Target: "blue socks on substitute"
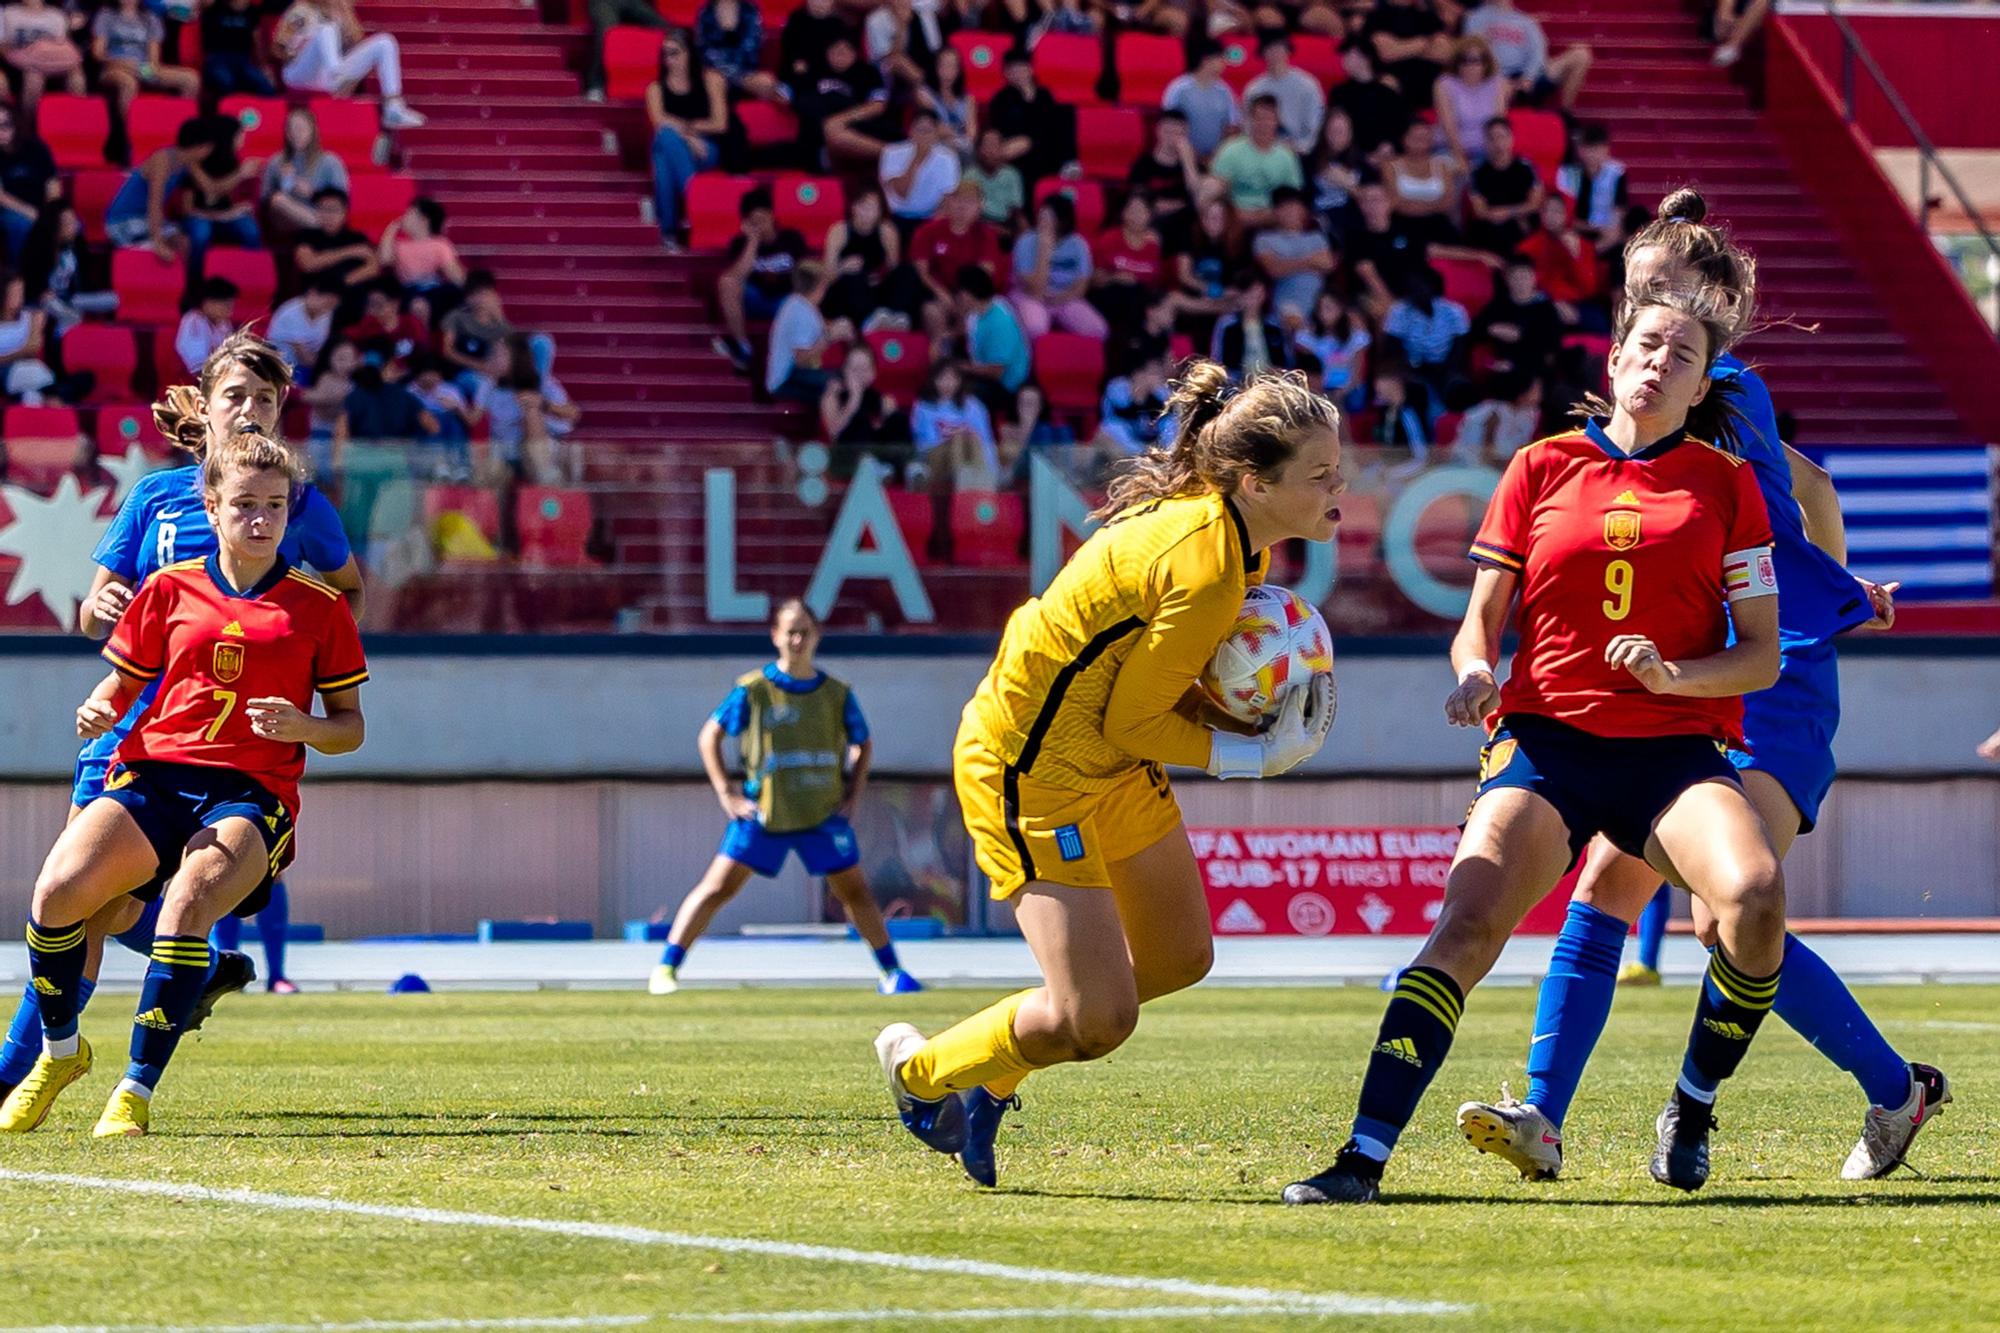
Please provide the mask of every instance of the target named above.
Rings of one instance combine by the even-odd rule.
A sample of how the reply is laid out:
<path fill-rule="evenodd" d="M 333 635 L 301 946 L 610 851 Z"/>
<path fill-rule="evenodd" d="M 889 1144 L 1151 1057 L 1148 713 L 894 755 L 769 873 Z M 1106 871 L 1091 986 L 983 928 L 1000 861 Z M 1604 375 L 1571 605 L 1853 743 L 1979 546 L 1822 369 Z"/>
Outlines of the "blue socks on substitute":
<path fill-rule="evenodd" d="M 289 907 L 288 894 L 282 881 L 272 884 L 269 903 L 255 916 L 266 961 L 265 988 L 286 976 L 284 965 L 289 923 Z M 242 919 L 233 915 L 225 915 L 216 923 L 209 936 L 211 946 L 217 951 L 235 951 L 240 948 L 242 933 Z"/>
<path fill-rule="evenodd" d="M 878 948 L 872 949 L 873 955 L 881 971 L 886 974 L 899 970 L 900 966 L 893 942 L 889 942 Z"/>
<path fill-rule="evenodd" d="M 1539 993 L 1536 1018 L 1526 1066 L 1530 1079 L 1526 1102 L 1533 1103 L 1559 1130 L 1592 1052 L 1609 1018 L 1627 923 L 1587 903 L 1571 902 Z"/>
<path fill-rule="evenodd" d="M 683 963 L 688 952 L 685 946 L 670 942 L 665 948 L 662 956 L 661 963 L 668 968 L 677 970 Z"/>
<path fill-rule="evenodd" d="M 1463 994 L 1455 980 L 1439 969 L 1420 965 L 1402 971 L 1378 1032 L 1378 1039 L 1371 1053 L 1351 1134 L 1361 1153 L 1385 1162 L 1449 1051 L 1463 1007 Z"/>
<path fill-rule="evenodd" d="M 1909 1098 L 1910 1072 L 1901 1055 L 1889 1044 L 1830 966 L 1796 936 L 1786 935 L 1782 977 L 1773 1007 L 1778 1016 L 1831 1062 L 1854 1076 L 1873 1106 L 1899 1107 Z"/>
<path fill-rule="evenodd" d="M 1672 892 L 1669 886 L 1663 883 L 1642 912 L 1637 927 L 1637 962 L 1656 973 L 1659 969 L 1661 950 L 1672 906 Z"/>
<path fill-rule="evenodd" d="M 212 955 L 208 939 L 202 936 L 161 936 L 156 939 L 135 1016 L 130 1047 L 130 1063 L 122 1086 L 134 1086 L 148 1095 L 158 1082 L 203 991 L 209 975 Z"/>

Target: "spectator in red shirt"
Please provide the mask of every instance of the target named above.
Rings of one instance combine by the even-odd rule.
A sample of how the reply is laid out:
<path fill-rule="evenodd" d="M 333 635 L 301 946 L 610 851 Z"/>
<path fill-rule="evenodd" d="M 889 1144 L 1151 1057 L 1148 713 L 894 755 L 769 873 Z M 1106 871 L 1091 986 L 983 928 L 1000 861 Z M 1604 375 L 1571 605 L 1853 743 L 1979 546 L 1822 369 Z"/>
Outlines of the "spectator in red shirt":
<path fill-rule="evenodd" d="M 1120 225 L 1100 233 L 1093 246 L 1094 273 L 1091 300 L 1116 332 L 1129 333 L 1144 328 L 1148 334 L 1163 334 L 1172 324 L 1172 311 L 1161 299 L 1166 269 L 1161 237 L 1154 228 L 1151 198 L 1138 190 L 1128 195 L 1120 215 Z"/>
<path fill-rule="evenodd" d="M 366 362 L 382 367 L 384 380 L 396 382 L 408 377 L 411 355 L 431 349 L 431 334 L 424 322 L 399 307 L 394 293 L 385 286 L 375 286 L 368 291 L 363 318 L 341 335 L 357 346 Z"/>
<path fill-rule="evenodd" d="M 1543 202 L 1540 227 L 1523 240 L 1518 252 L 1533 263 L 1538 285 L 1555 302 L 1566 326 L 1576 328 L 1582 325 L 1596 332 L 1608 329 L 1608 312 L 1602 310 L 1606 289 L 1602 266 L 1593 245 L 1576 229 L 1570 201 L 1562 194 L 1550 193 Z"/>
<path fill-rule="evenodd" d="M 978 266 L 995 275 L 1001 252 L 996 231 L 981 217 L 982 194 L 976 182 L 964 181 L 946 197 L 939 215 L 921 225 L 912 239 L 909 259 L 927 291 L 922 317 L 927 334 L 935 341 L 947 335 L 957 306 L 957 276 L 965 266 Z"/>

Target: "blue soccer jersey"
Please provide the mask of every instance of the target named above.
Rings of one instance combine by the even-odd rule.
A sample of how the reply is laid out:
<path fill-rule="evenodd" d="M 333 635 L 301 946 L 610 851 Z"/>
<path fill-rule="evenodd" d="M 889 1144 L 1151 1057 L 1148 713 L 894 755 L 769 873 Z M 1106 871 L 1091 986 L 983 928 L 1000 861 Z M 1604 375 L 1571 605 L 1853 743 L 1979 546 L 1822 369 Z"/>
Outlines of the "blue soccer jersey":
<path fill-rule="evenodd" d="M 93 561 L 136 590 L 155 572 L 172 563 L 211 556 L 218 546 L 203 503 L 202 469 L 196 464 L 151 473 L 134 485 L 93 553 Z M 307 565 L 324 573 L 342 569 L 351 558 L 351 548 L 334 506 L 323 493 L 308 484 L 293 507 L 279 554 L 290 563 Z M 104 775 L 112 754 L 153 699 L 154 687 L 149 683 L 114 729 L 85 743 L 78 754 L 72 804 L 82 807 L 101 794 Z"/>

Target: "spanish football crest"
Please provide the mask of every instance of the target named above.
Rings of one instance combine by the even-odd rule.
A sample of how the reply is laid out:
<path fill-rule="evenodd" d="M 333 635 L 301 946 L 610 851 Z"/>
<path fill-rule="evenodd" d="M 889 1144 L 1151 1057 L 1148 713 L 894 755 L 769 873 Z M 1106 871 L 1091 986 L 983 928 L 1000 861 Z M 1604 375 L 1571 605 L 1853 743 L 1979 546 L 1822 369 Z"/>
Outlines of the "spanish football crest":
<path fill-rule="evenodd" d="M 236 681 L 242 673 L 245 657 L 245 646 L 238 643 L 219 643 L 214 646 L 212 661 L 212 675 L 218 681 L 226 684 Z"/>
<path fill-rule="evenodd" d="M 1629 551 L 1639 544 L 1641 533 L 1641 513 L 1636 510 L 1611 510 L 1606 513 L 1604 519 L 1604 534 L 1606 543 L 1612 550 Z"/>

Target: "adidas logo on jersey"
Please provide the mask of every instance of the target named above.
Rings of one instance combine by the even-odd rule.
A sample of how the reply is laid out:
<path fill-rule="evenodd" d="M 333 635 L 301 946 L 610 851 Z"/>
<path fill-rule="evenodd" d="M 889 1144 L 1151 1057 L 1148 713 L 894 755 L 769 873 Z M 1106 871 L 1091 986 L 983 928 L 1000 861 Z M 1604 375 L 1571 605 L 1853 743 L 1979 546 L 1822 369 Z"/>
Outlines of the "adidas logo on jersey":
<path fill-rule="evenodd" d="M 174 1026 L 159 1006 L 135 1016 L 135 1023 L 140 1026 L 159 1031 L 168 1032 L 174 1031 Z"/>
<path fill-rule="evenodd" d="M 1750 1035 L 1738 1024 L 1731 1022 L 1723 1022 L 1710 1018 L 1703 1018 L 1703 1026 L 1725 1039 L 1748 1042 Z"/>
<path fill-rule="evenodd" d="M 1638 498 L 1631 489 L 1626 489 L 1614 499 L 1613 504 L 1635 506 L 1639 504 Z"/>
<path fill-rule="evenodd" d="M 1216 928 L 1221 933 L 1263 933 L 1266 928 L 1265 922 L 1245 900 L 1237 899 L 1217 917 Z"/>
<path fill-rule="evenodd" d="M 1423 1063 L 1412 1040 L 1408 1038 L 1394 1038 L 1382 1042 L 1376 1047 L 1376 1051 L 1401 1060 L 1419 1069 L 1423 1068 Z"/>
<path fill-rule="evenodd" d="M 245 633 L 239 621 L 233 620 L 223 628 L 222 632 L 225 636 L 244 637 Z"/>

